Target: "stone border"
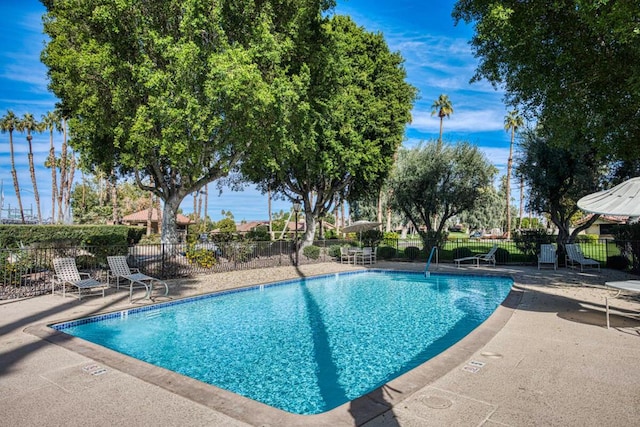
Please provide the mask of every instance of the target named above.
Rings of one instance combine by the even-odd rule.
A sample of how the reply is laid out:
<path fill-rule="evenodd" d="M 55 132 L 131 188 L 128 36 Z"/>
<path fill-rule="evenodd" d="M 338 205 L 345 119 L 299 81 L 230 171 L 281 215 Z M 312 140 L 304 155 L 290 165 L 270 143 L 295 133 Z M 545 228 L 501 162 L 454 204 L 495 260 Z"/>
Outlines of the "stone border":
<path fill-rule="evenodd" d="M 181 396 L 238 420 L 256 426 L 270 426 L 361 425 L 385 413 L 421 389 L 427 386 L 457 367 L 466 363 L 471 356 L 485 345 L 504 327 L 521 301 L 524 291 L 517 287 L 514 278 L 514 285 L 504 301 L 488 319 L 452 347 L 419 366 L 365 395 L 322 414 L 310 415 L 293 414 L 244 397 L 228 391 L 139 360 L 53 329 L 43 323 L 25 328 L 26 332 L 54 344 Z"/>

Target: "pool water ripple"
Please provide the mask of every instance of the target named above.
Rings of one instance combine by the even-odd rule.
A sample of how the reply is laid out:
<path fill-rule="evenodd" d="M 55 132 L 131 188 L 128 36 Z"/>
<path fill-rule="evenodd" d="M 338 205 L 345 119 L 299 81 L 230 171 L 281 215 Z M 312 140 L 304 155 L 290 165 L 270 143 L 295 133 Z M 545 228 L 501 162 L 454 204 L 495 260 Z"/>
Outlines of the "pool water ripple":
<path fill-rule="evenodd" d="M 432 358 L 460 340 L 484 321 L 506 297 L 512 285 L 511 279 L 491 277 L 444 275 L 432 275 L 429 279 L 417 273 L 369 271 L 360 274 L 332 275 L 273 287 L 267 286 L 246 292 L 229 293 L 163 307 L 150 313 L 138 313 L 61 328 L 65 332 L 128 355 L 290 412 L 300 414 L 314 414 L 327 411 L 367 393 Z"/>

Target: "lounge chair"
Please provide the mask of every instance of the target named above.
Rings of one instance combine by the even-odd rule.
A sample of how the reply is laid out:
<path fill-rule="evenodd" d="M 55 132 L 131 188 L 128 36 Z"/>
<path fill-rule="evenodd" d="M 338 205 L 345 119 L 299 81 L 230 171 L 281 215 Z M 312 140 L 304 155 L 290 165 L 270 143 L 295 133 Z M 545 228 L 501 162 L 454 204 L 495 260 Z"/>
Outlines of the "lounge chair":
<path fill-rule="evenodd" d="M 116 288 L 119 289 L 120 278 L 129 281 L 130 303 L 132 302 L 132 296 L 134 287 L 145 287 L 145 295 L 143 299 L 147 298 L 151 299 L 151 296 L 154 286 L 164 286 L 165 290 L 164 296 L 168 295 L 168 286 L 164 281 L 141 273 L 136 268 L 132 269 L 129 267 L 125 256 L 108 256 L 107 259 L 110 270 L 108 274 L 108 280 L 110 283 L 110 277 L 115 278 L 116 282 Z"/>
<path fill-rule="evenodd" d="M 585 266 L 596 267 L 600 270 L 600 264 L 599 262 L 584 256 L 578 244 L 565 244 L 566 256 L 566 260 L 567 266 L 571 265 L 580 264 L 581 273 L 583 271 Z"/>
<path fill-rule="evenodd" d="M 361 252 L 357 252 L 356 255 L 355 262 L 356 264 L 360 263 L 365 264 L 371 264 L 375 263 L 376 259 L 376 254 L 374 249 L 370 247 L 364 247 Z"/>
<path fill-rule="evenodd" d="M 496 264 L 495 254 L 499 246 L 494 245 L 488 253 L 484 254 L 480 254 L 469 257 L 457 258 L 459 259 L 454 259 L 454 262 L 459 269 L 461 262 L 468 261 L 475 261 L 477 267 L 479 267 L 481 261 L 491 263 L 494 267 Z"/>
<path fill-rule="evenodd" d="M 62 290 L 62 296 L 65 298 L 67 286 L 75 287 L 78 290 L 77 295 L 73 293 L 68 293 L 81 299 L 83 295 L 82 291 L 86 290 L 89 294 L 93 291 L 101 292 L 103 297 L 105 296 L 105 291 L 108 287 L 108 285 L 90 277 L 89 273 L 81 273 L 79 272 L 74 258 L 54 258 L 53 261 L 54 274 L 52 284 L 52 294 L 54 294 L 58 285 Z"/>
<path fill-rule="evenodd" d="M 541 269 L 542 266 L 546 264 L 551 264 L 556 271 L 557 269 L 557 261 L 556 248 L 551 244 L 542 244 L 540 247 L 540 252 L 538 255 L 538 269 Z"/>

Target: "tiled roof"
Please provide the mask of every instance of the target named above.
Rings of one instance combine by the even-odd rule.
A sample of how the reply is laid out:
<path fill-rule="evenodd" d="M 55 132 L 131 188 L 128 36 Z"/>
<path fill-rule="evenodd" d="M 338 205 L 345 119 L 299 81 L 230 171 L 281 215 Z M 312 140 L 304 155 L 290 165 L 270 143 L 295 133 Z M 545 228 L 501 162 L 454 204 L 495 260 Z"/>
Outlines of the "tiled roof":
<path fill-rule="evenodd" d="M 148 210 L 146 209 L 141 211 L 140 211 L 124 216 L 122 220 L 123 222 L 134 223 L 146 223 L 148 216 Z M 176 223 L 182 225 L 186 225 L 190 224 L 191 220 L 183 214 L 177 214 Z M 152 209 L 152 217 L 151 222 L 158 222 L 157 209 Z"/>

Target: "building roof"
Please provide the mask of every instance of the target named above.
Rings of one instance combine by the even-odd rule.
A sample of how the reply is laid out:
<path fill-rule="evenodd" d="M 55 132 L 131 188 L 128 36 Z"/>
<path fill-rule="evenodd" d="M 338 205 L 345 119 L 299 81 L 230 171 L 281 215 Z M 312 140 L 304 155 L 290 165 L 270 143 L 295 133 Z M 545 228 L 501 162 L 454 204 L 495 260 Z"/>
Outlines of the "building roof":
<path fill-rule="evenodd" d="M 133 224 L 146 223 L 148 218 L 148 209 L 143 210 L 124 216 L 122 219 L 123 222 L 131 223 Z M 191 219 L 182 214 L 177 214 L 176 223 L 182 225 L 187 225 L 191 223 Z M 153 209 L 151 221 L 154 222 L 158 222 L 157 209 Z"/>
<path fill-rule="evenodd" d="M 627 223 L 628 217 L 626 216 L 600 215 L 600 216 L 595 223 L 621 224 Z M 589 214 L 577 221 L 576 220 L 576 225 L 580 225 L 583 224 L 592 218 L 595 214 Z"/>

